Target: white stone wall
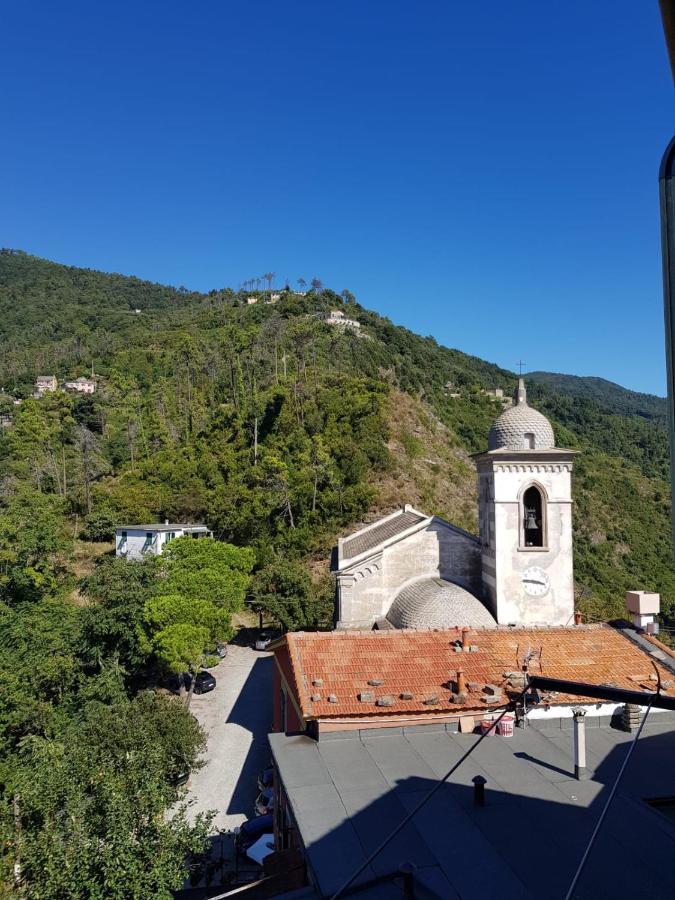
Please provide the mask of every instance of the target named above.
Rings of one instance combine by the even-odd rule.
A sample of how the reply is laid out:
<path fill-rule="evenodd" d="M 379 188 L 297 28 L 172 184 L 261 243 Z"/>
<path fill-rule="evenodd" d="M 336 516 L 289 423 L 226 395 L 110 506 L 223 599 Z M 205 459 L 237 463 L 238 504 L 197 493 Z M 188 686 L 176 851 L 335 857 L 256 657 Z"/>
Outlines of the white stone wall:
<path fill-rule="evenodd" d="M 338 611 L 338 628 L 370 628 L 377 619 L 386 615 L 395 596 L 408 583 L 422 577 L 441 577 L 459 584 L 478 596 L 481 590 L 480 569 L 480 545 L 474 538 L 458 529 L 454 529 L 438 519 L 432 519 L 424 528 L 395 542 L 338 573 L 337 579 Z"/>
<path fill-rule="evenodd" d="M 131 560 L 143 560 L 147 554 L 154 555 L 160 555 L 166 543 L 168 536 L 168 532 L 154 532 L 152 535 L 152 545 L 150 549 L 145 550 L 148 532 L 134 529 L 135 530 L 127 530 L 126 548 L 122 548 L 122 531 L 116 531 L 116 555 Z M 177 537 L 182 536 L 183 532 L 173 532 Z"/>
<path fill-rule="evenodd" d="M 482 580 L 493 600 L 498 624 L 532 624 L 567 625 L 573 621 L 574 605 L 571 482 L 571 463 L 538 464 L 534 463 L 494 465 L 494 507 L 495 525 L 494 574 L 485 568 Z M 521 542 L 521 499 L 523 491 L 533 483 L 542 488 L 547 497 L 546 509 L 545 548 L 522 547 Z M 528 595 L 523 586 L 523 574 L 531 567 L 542 569 L 549 578 L 550 587 L 545 595 L 537 597 Z"/>

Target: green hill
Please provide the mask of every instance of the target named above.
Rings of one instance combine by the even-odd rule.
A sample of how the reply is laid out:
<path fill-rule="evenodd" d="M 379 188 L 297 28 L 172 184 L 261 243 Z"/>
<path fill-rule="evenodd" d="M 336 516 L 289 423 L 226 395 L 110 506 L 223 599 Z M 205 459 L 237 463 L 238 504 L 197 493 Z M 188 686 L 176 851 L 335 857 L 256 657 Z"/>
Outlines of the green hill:
<path fill-rule="evenodd" d="M 667 405 L 664 397 L 632 391 L 615 383 L 599 377 L 569 375 L 536 371 L 527 374 L 527 379 L 545 386 L 555 393 L 594 402 L 606 412 L 630 416 L 637 416 L 667 426 Z"/>
<path fill-rule="evenodd" d="M 51 263 L 22 253 L 0 252 L 0 383 L 8 395 L 27 398 L 20 407 L 0 398 L 15 422 L 0 437 L 0 470 L 6 506 L 24 488 L 57 498 L 71 533 L 104 538 L 113 520 L 204 519 L 224 540 L 254 546 L 261 569 L 282 558 L 319 572 L 337 535 L 411 497 L 457 524 L 475 528 L 475 485 L 468 453 L 484 448 L 490 424 L 501 408 L 481 391 L 498 387 L 511 392 L 516 376 L 491 364 L 412 333 L 353 302 L 347 307 L 362 324 L 362 336 L 332 330 L 310 314 L 344 305 L 342 298 L 328 289 L 299 296 L 287 290 L 277 304 L 264 304 L 271 294 L 261 291 L 259 303 L 247 307 L 243 293 L 223 288 L 204 294 Z M 643 587 L 662 592 L 667 608 L 675 608 L 675 575 L 671 564 L 667 440 L 659 398 L 637 395 L 602 380 L 532 374 L 531 400 L 553 420 L 559 443 L 582 450 L 575 480 L 576 571 L 581 607 L 598 617 L 621 613 L 625 588 Z M 93 367 L 99 379 L 99 392 L 87 398 L 56 394 L 37 401 L 29 398 L 35 375 L 55 373 L 60 379 L 88 373 Z M 65 581 L 74 564 L 65 562 Z M 292 621 L 302 625 L 302 611 Z"/>

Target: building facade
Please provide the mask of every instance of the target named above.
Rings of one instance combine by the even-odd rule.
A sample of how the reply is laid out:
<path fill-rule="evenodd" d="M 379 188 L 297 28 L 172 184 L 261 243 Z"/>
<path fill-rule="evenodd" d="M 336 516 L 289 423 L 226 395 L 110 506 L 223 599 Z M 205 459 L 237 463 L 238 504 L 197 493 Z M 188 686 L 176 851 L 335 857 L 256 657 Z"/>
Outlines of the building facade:
<path fill-rule="evenodd" d="M 121 525 L 116 530 L 116 556 L 138 561 L 142 560 L 149 555 L 159 556 L 171 541 L 187 535 L 193 538 L 213 538 L 213 533 L 203 524 L 174 524 L 167 522 L 163 524 L 131 525 Z"/>
<path fill-rule="evenodd" d="M 96 390 L 96 383 L 94 379 L 90 379 L 83 377 L 78 377 L 77 379 L 64 382 L 64 386 L 65 390 L 78 393 L 87 394 L 93 394 Z"/>
<path fill-rule="evenodd" d="M 573 622 L 574 602 L 572 531 L 572 468 L 575 451 L 556 448 L 552 426 L 542 414 L 528 405 L 525 387 L 521 378 L 513 405 L 502 413 L 490 429 L 487 450 L 475 456 L 478 478 L 479 536 L 474 536 L 441 519 L 407 506 L 338 542 L 336 557 L 336 626 L 340 629 L 388 628 L 449 628 L 454 626 L 487 627 L 494 625 L 567 625 Z"/>

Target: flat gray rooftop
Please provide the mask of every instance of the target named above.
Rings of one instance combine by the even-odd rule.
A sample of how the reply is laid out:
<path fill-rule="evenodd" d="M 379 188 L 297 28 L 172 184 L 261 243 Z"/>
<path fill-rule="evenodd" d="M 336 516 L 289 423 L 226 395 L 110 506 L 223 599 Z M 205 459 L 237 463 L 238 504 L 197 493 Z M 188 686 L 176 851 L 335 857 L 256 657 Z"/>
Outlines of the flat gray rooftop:
<path fill-rule="evenodd" d="M 574 777 L 572 728 L 541 731 L 533 727 L 517 729 L 511 738 L 490 735 L 363 874 L 360 883 L 396 871 L 403 861 L 416 864 L 416 896 L 468 900 L 532 898 L 563 899 L 625 754 L 632 735 L 586 719 L 587 750 L 591 779 L 578 782 Z M 437 725 L 417 727 L 334 733 L 315 741 L 305 736 L 270 735 L 270 743 L 320 896 L 330 896 L 478 738 L 452 733 Z M 675 897 L 675 822 L 646 803 L 644 799 L 675 797 L 675 732 L 670 714 L 651 714 L 578 886 L 575 898 L 651 898 L 657 900 Z M 402 896 L 392 881 L 356 893 L 369 899 Z M 478 774 L 487 779 L 486 807 L 474 807 L 472 778 Z"/>

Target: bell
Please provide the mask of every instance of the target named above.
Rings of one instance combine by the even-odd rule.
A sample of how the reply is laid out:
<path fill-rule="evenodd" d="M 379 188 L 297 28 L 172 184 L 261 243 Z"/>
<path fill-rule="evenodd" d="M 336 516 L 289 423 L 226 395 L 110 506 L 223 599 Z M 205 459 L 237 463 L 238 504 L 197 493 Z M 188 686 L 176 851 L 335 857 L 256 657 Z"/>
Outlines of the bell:
<path fill-rule="evenodd" d="M 536 530 L 538 527 L 536 518 L 535 514 L 533 510 L 530 509 L 526 511 L 526 517 L 525 526 L 526 530 Z"/>

